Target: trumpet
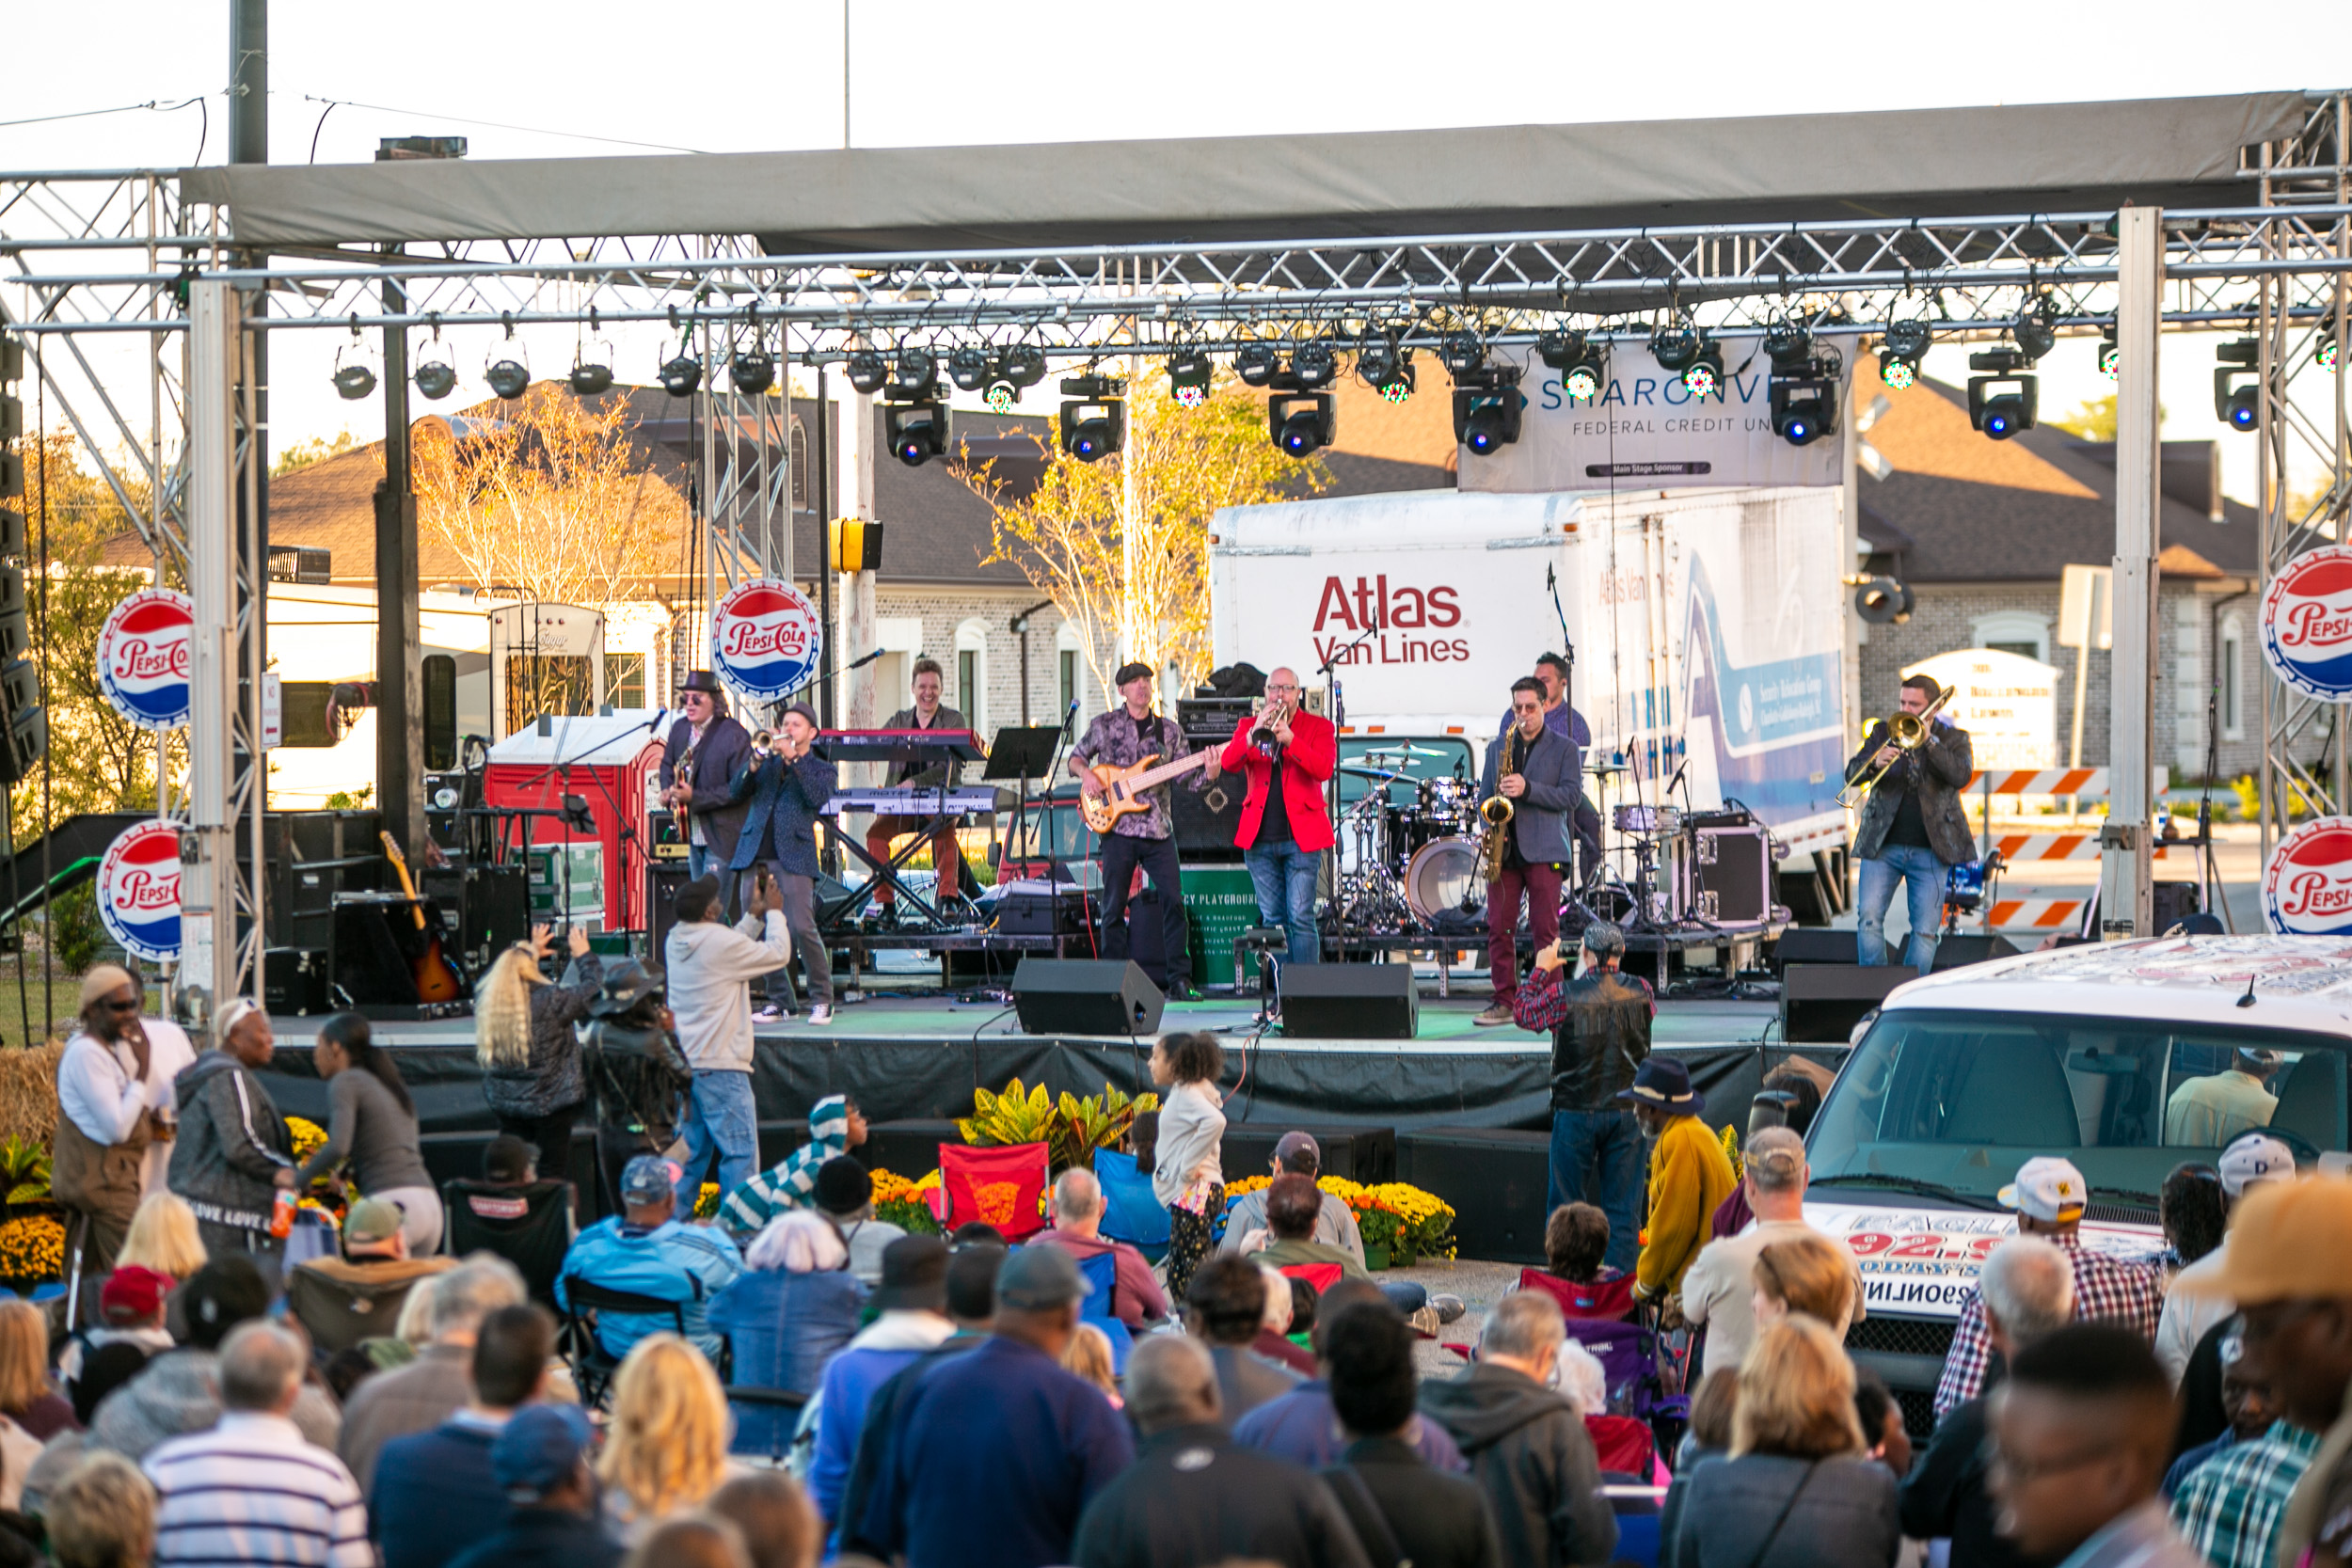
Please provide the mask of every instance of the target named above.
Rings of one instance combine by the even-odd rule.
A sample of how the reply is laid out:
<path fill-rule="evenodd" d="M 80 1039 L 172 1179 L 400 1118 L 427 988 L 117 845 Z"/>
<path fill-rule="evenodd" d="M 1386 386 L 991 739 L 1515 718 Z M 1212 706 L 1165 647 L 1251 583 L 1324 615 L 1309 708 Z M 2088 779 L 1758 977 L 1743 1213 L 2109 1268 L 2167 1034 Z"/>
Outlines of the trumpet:
<path fill-rule="evenodd" d="M 1920 713 L 1898 712 L 1878 726 L 1884 733 L 1881 746 L 1891 746 L 1908 754 L 1927 743 L 1932 722 L 1940 710 L 1956 693 L 1957 686 L 1944 687 Z M 1873 764 L 1862 776 L 1850 783 L 1837 798 L 1840 807 L 1851 809 L 1860 803 L 1891 768 L 1892 763 L 1883 766 Z"/>
<path fill-rule="evenodd" d="M 1292 705 L 1283 701 L 1262 697 L 1249 737 L 1252 745 L 1261 754 L 1272 759 L 1280 747 L 1275 727 L 1293 710 Z"/>

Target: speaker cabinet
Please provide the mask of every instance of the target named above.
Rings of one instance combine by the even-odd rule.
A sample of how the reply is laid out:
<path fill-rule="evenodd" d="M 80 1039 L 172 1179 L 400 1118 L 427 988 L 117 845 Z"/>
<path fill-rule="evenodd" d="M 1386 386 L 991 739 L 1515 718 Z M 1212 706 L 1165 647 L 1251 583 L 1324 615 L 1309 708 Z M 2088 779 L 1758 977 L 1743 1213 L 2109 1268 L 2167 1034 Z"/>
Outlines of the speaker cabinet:
<path fill-rule="evenodd" d="M 2004 936 L 1994 934 L 1957 934 L 1940 939 L 1931 969 L 1937 973 L 1955 968 L 2017 955 L 2022 950 Z"/>
<path fill-rule="evenodd" d="M 1788 1042 L 1844 1042 L 1850 1038 L 1853 1026 L 1898 987 L 1919 977 L 1916 970 L 1905 965 L 1859 966 L 1789 963 L 1784 971 L 1780 1012 L 1782 1037 Z"/>
<path fill-rule="evenodd" d="M 1396 1180 L 1398 1134 L 1391 1127 L 1296 1127 L 1275 1122 L 1229 1125 L 1221 1144 L 1221 1162 L 1229 1182 L 1269 1171 L 1275 1145 L 1291 1130 L 1304 1131 L 1316 1137 L 1321 1156 L 1320 1173 L 1367 1185 Z"/>
<path fill-rule="evenodd" d="M 666 938 L 675 920 L 674 902 L 676 893 L 689 880 L 687 862 L 683 860 L 651 859 L 645 864 L 646 892 L 645 902 L 649 935 L 648 961 L 657 965 L 666 965 Z"/>
<path fill-rule="evenodd" d="M 1025 956 L 1011 981 L 1013 1001 L 1022 1030 L 1033 1035 L 1140 1036 L 1157 1033 L 1166 997 L 1133 959 L 1048 959 Z"/>
<path fill-rule="evenodd" d="M 1417 996 L 1411 966 L 1404 963 L 1284 965 L 1279 981 L 1283 1031 L 1287 1037 L 1304 1038 L 1413 1038 L 1417 1031 Z"/>
<path fill-rule="evenodd" d="M 1534 1131 L 1442 1127 L 1399 1132 L 1397 1140 L 1398 1179 L 1434 1193 L 1456 1209 L 1454 1234 L 1461 1257 L 1525 1264 L 1542 1264 L 1549 1186 L 1549 1132 Z"/>
<path fill-rule="evenodd" d="M 1790 964 L 1837 964 L 1853 965 L 1858 963 L 1858 940 L 1853 930 L 1809 927 L 1786 928 L 1777 940 L 1771 960 L 1775 974 Z"/>

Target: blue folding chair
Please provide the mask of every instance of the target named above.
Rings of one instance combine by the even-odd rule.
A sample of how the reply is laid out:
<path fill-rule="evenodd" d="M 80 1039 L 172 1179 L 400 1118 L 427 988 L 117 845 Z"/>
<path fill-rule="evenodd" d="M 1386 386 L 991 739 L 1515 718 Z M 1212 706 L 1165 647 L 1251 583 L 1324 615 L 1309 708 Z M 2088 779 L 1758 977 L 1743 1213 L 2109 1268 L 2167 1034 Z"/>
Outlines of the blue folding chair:
<path fill-rule="evenodd" d="M 1102 1148 L 1095 1153 L 1093 1169 L 1105 1198 L 1105 1211 L 1100 1232 L 1105 1237 L 1135 1245 L 1154 1263 L 1165 1254 L 1170 1236 L 1168 1214 L 1154 1195 L 1150 1176 L 1137 1173 L 1135 1155 Z"/>
<path fill-rule="evenodd" d="M 1081 1322 L 1092 1323 L 1104 1332 L 1110 1345 L 1115 1375 L 1122 1376 L 1134 1346 L 1131 1332 L 1116 1312 L 1116 1256 L 1108 1251 L 1092 1256 L 1074 1259 L 1091 1290 L 1082 1301 Z"/>

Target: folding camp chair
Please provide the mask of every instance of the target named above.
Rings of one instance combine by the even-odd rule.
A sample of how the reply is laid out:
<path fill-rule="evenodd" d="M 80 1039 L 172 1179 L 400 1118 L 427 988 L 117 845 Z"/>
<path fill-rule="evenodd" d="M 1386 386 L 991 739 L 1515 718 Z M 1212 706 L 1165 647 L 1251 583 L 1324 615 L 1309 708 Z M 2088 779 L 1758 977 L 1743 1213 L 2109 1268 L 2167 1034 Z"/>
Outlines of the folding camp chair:
<path fill-rule="evenodd" d="M 1122 1377 L 1133 1347 L 1133 1335 L 1117 1312 L 1116 1287 L 1117 1262 L 1116 1255 L 1109 1251 L 1073 1259 L 1091 1291 L 1081 1302 L 1081 1321 L 1092 1323 L 1104 1332 L 1110 1344 L 1114 1373 Z"/>
<path fill-rule="evenodd" d="M 683 1338 L 686 1332 L 683 1302 L 602 1287 L 574 1275 L 564 1279 L 567 1303 L 564 1325 L 571 1344 L 574 1378 L 584 1404 L 591 1408 L 602 1405 L 620 1360 L 605 1350 L 596 1331 L 597 1315 L 605 1311 L 627 1316 L 669 1317 L 674 1330 Z"/>
<path fill-rule="evenodd" d="M 569 1181 L 547 1180 L 520 1187 L 456 1178 L 441 1187 L 448 1234 L 447 1251 L 459 1258 L 485 1249 L 513 1263 L 521 1275 L 532 1300 L 554 1306 L 553 1287 L 573 1237 L 574 1191 Z"/>
<path fill-rule="evenodd" d="M 1344 1270 L 1337 1262 L 1283 1265 L 1277 1271 L 1286 1277 L 1303 1280 L 1314 1290 L 1318 1297 L 1327 1291 L 1343 1276 Z"/>
<path fill-rule="evenodd" d="M 1159 1203 L 1148 1174 L 1139 1171 L 1136 1155 L 1101 1148 L 1095 1152 L 1093 1169 L 1106 1204 L 1101 1232 L 1106 1238 L 1134 1244 L 1150 1261 L 1157 1262 L 1166 1251 L 1171 1234 L 1168 1212 Z"/>
<path fill-rule="evenodd" d="M 976 1221 L 992 1225 L 1010 1242 L 1018 1242 L 1045 1227 L 1041 1206 L 1050 1173 L 1050 1148 L 1045 1142 L 986 1148 L 943 1144 L 939 1146 L 941 1183 L 931 1206 L 948 1233 Z"/>
<path fill-rule="evenodd" d="M 1560 1303 L 1564 1315 L 1572 1320 L 1618 1321 L 1629 1319 L 1634 1310 L 1634 1276 L 1627 1274 L 1613 1280 L 1586 1284 L 1570 1281 L 1533 1267 L 1523 1268 L 1518 1288 L 1538 1291 L 1550 1295 Z"/>

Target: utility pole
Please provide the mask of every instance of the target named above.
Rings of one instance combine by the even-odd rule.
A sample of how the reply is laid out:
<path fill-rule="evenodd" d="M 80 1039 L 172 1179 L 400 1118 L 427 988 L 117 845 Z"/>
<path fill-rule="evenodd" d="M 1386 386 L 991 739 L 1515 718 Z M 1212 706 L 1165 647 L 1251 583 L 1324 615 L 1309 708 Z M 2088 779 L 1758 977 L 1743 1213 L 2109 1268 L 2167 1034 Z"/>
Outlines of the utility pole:
<path fill-rule="evenodd" d="M 2162 214 L 2156 208 L 2126 208 L 2119 214 L 2117 339 L 2117 516 L 2113 575 L 2114 633 L 2111 664 L 2110 770 L 2109 814 L 2102 836 L 2101 928 L 2106 940 L 2152 935 L 2153 710 L 2157 636 L 2159 462 L 2158 344 L 2164 275 Z"/>

